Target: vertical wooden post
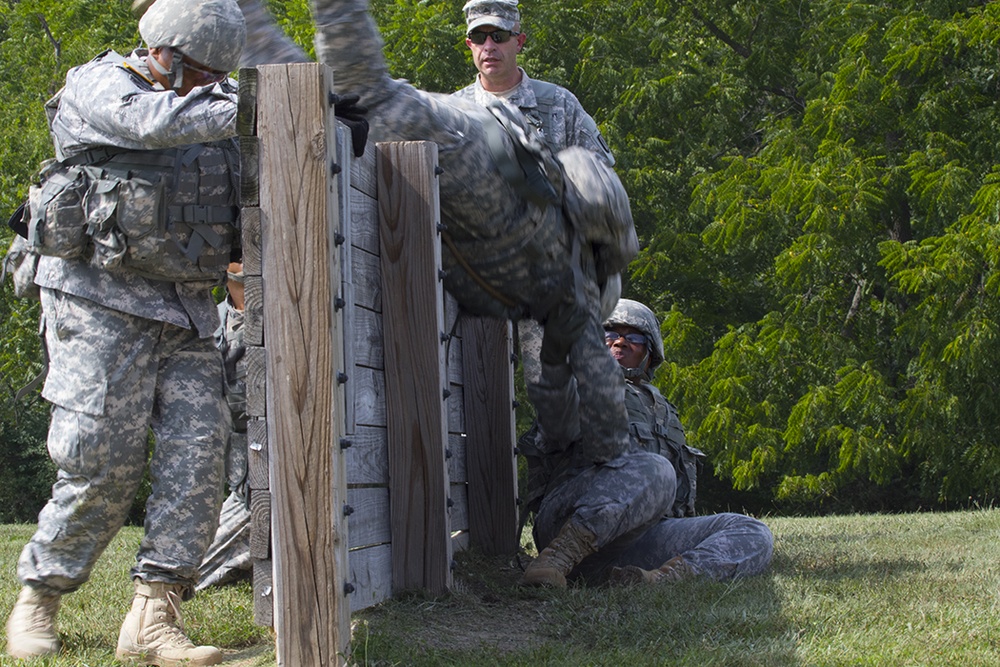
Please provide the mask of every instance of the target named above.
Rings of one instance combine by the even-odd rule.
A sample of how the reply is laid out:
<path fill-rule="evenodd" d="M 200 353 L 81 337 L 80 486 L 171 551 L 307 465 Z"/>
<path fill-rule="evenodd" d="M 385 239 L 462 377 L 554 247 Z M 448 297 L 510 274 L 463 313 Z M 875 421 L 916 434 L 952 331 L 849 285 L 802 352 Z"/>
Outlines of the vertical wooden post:
<path fill-rule="evenodd" d="M 258 124 L 264 308 L 265 362 L 268 377 L 266 403 L 271 488 L 274 573 L 274 620 L 279 665 L 334 665 L 346 663 L 349 647 L 349 602 L 345 593 L 347 567 L 346 484 L 343 456 L 338 445 L 344 422 L 344 400 L 338 377 L 343 378 L 343 330 L 333 302 L 340 282 L 340 265 L 332 242 L 337 224 L 336 130 L 327 95 L 332 91 L 332 70 L 319 63 L 272 65 L 258 67 Z"/>
<path fill-rule="evenodd" d="M 447 467 L 445 460 L 448 426 L 445 402 L 448 398 L 440 247 L 436 144 L 427 142 L 379 143 L 377 167 L 382 269 L 384 354 L 389 447 L 391 527 L 394 592 L 421 587 L 436 595 L 446 592 L 451 584 L 451 550 Z"/>
<path fill-rule="evenodd" d="M 496 319 L 466 317 L 462 322 L 464 395 L 467 439 L 466 450 L 467 464 L 470 542 L 487 554 L 514 554 L 518 550 L 517 469 L 514 452 L 516 429 L 513 401 L 514 389 L 512 333 L 510 322 Z"/>

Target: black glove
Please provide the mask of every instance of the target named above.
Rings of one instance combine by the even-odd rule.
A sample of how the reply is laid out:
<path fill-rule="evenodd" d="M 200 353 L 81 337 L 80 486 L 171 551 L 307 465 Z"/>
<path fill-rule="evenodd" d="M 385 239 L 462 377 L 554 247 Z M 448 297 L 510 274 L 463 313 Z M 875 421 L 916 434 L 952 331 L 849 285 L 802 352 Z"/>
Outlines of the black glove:
<path fill-rule="evenodd" d="M 330 94 L 330 101 L 334 108 L 335 117 L 349 127 L 352 137 L 352 146 L 355 157 L 361 157 L 364 152 L 369 130 L 369 124 L 366 116 L 368 108 L 357 104 L 360 99 L 358 95 L 344 95 Z"/>
<path fill-rule="evenodd" d="M 540 360 L 544 363 L 551 365 L 558 365 L 567 363 L 567 357 L 572 346 L 582 335 L 589 318 L 587 310 L 576 303 L 559 302 L 550 312 L 544 324 L 544 331 L 540 354 Z"/>

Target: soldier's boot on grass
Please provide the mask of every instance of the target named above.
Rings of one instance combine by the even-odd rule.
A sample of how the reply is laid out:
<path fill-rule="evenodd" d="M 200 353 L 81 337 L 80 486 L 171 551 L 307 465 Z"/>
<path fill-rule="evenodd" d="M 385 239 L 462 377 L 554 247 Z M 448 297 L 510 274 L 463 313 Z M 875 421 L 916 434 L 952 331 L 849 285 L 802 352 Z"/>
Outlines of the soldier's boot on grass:
<path fill-rule="evenodd" d="M 645 570 L 636 566 L 613 567 L 609 575 L 609 583 L 622 586 L 635 585 L 653 585 L 664 583 L 678 582 L 695 576 L 695 573 L 690 566 L 680 555 L 667 561 L 657 569 L 651 570 Z"/>
<path fill-rule="evenodd" d="M 61 648 L 56 626 L 56 620 L 61 598 L 59 594 L 46 594 L 35 588 L 24 586 L 21 590 L 16 603 L 6 624 L 7 644 L 7 653 L 14 658 L 22 659 L 57 654 Z"/>
<path fill-rule="evenodd" d="M 539 553 L 526 569 L 520 581 L 521 586 L 566 588 L 567 584 L 566 577 L 574 567 L 595 551 L 596 535 L 577 523 L 568 521 L 554 540 Z"/>
<path fill-rule="evenodd" d="M 184 633 L 180 626 L 180 607 L 183 585 L 158 582 L 147 583 L 138 578 L 134 580 L 135 593 L 130 610 L 121 628 L 116 653 L 117 659 L 143 665 L 156 665 L 160 667 L 192 667 L 220 664 L 224 656 L 218 648 L 211 646 L 196 646 Z"/>

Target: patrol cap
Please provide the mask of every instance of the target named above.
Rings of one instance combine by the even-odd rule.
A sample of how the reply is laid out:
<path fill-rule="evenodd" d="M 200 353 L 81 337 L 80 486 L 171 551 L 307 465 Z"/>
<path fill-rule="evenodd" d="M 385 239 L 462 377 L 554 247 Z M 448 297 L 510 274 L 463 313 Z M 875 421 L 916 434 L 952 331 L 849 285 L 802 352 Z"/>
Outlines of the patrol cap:
<path fill-rule="evenodd" d="M 602 325 L 607 329 L 616 326 L 628 326 L 636 329 L 647 337 L 650 362 L 648 373 L 651 376 L 656 367 L 664 361 L 664 352 L 662 339 L 657 318 L 647 306 L 637 301 L 623 298 L 619 300 L 614 310 Z"/>
<path fill-rule="evenodd" d="M 470 0 L 463 7 L 467 22 L 467 31 L 470 32 L 476 28 L 486 25 L 494 26 L 499 29 L 513 31 L 519 22 L 520 18 L 516 0 Z"/>
<path fill-rule="evenodd" d="M 208 68 L 222 72 L 229 72 L 237 69 L 246 40 L 246 27 L 243 14 L 236 0 L 157 0 L 147 8 L 139 21 L 139 32 L 148 47 L 171 47 Z"/>

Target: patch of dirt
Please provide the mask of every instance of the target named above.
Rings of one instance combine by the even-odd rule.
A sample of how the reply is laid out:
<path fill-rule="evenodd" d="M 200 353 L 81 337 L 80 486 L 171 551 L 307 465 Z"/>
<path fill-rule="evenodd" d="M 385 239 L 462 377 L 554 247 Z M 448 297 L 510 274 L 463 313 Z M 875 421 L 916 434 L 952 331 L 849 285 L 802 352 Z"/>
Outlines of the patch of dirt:
<path fill-rule="evenodd" d="M 439 599 L 431 599 L 415 596 L 395 600 L 362 616 L 362 621 L 377 624 L 379 633 L 391 633 L 398 625 L 402 643 L 425 649 L 461 651 L 487 650 L 496 653 L 520 652 L 549 640 L 540 630 L 545 624 L 545 593 L 517 587 L 517 582 L 523 572 L 520 562 L 509 558 L 494 558 L 464 552 L 457 554 L 451 594 Z M 419 618 L 419 624 L 405 621 Z M 525 566 L 529 557 L 523 557 Z"/>

